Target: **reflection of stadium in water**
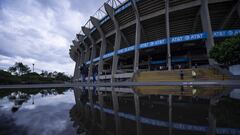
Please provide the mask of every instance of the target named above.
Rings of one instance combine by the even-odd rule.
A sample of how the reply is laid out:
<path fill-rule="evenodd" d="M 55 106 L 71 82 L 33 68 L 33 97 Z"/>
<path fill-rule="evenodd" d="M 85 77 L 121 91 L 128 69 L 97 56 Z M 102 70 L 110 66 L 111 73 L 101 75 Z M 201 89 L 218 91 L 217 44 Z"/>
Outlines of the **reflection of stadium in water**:
<path fill-rule="evenodd" d="M 78 129 L 78 133 L 86 133 L 98 135 L 111 134 L 120 134 L 124 135 L 141 134 L 143 135 L 151 133 L 152 135 L 161 133 L 166 134 L 182 135 L 191 134 L 240 134 L 240 129 L 239 131 L 240 124 L 236 121 L 240 120 L 238 113 L 234 111 L 238 109 L 240 102 L 228 97 L 222 97 L 213 105 L 211 104 L 210 99 L 176 95 L 162 95 L 158 94 L 154 95 L 139 95 L 134 97 L 134 94 L 130 93 L 117 93 L 117 99 L 118 103 L 113 103 L 112 94 L 108 92 L 100 92 L 96 95 L 90 96 L 91 93 L 83 93 L 81 89 L 75 90 L 75 95 L 76 105 L 71 109 L 70 114 Z"/>

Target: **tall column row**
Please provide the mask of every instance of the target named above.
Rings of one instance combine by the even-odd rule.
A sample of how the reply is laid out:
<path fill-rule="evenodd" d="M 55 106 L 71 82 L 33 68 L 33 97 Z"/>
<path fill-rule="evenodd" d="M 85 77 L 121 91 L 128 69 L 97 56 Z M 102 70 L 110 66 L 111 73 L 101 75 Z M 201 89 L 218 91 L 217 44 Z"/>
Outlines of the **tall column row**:
<path fill-rule="evenodd" d="M 114 52 L 111 73 L 111 82 L 115 82 L 115 76 L 117 71 L 117 67 L 119 59 L 119 54 L 118 56 L 117 52 L 120 48 L 121 41 L 122 37 L 122 35 L 118 21 L 115 16 L 115 12 L 114 8 L 110 6 L 111 5 L 105 3 L 104 6 L 106 11 L 114 25 L 115 35 L 114 48 Z M 209 57 L 209 53 L 210 49 L 214 46 L 214 41 L 212 29 L 211 24 L 211 20 L 209 14 L 208 1 L 204 0 L 199 0 L 200 4 L 200 11 L 199 11 L 201 18 L 201 22 L 203 30 L 203 32 L 207 33 L 206 46 L 207 54 Z M 132 7 L 135 15 L 135 22 L 136 26 L 135 30 L 135 47 L 133 67 L 134 72 L 137 72 L 139 67 L 139 50 L 138 46 L 141 42 L 141 19 L 139 13 L 137 4 L 137 0 L 131 0 Z M 96 19 L 98 18 L 91 17 L 90 19 L 92 23 L 95 27 L 100 35 L 101 39 L 100 55 L 100 59 L 98 63 L 98 67 L 99 75 L 101 75 L 104 67 L 104 62 L 103 57 L 106 52 L 107 44 L 107 40 L 105 34 L 102 29 L 100 24 L 100 20 Z M 167 64 L 168 70 L 172 70 L 172 64 L 171 60 L 172 58 L 170 40 L 171 35 L 170 32 L 170 24 L 171 24 L 169 20 L 169 0 L 165 0 L 165 19 L 166 31 L 167 57 L 166 55 L 167 60 Z M 82 40 L 82 42 L 86 48 L 84 53 L 83 53 L 85 57 L 85 62 L 89 60 L 91 61 L 90 66 L 89 75 L 91 75 L 91 70 L 93 63 L 93 59 L 95 58 L 96 54 L 96 44 L 91 35 L 90 29 L 84 27 L 83 30 L 84 34 L 89 38 L 91 42 L 91 46 L 87 46 L 84 42 L 84 40 Z M 213 64 L 214 62 L 213 60 L 209 59 L 209 64 Z M 90 49 L 92 54 L 90 57 Z"/>

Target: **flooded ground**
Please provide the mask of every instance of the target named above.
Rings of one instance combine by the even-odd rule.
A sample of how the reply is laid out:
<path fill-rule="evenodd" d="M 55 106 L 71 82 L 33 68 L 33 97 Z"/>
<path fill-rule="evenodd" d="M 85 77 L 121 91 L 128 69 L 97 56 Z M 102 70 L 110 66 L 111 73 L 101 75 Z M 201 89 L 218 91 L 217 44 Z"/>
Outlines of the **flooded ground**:
<path fill-rule="evenodd" d="M 195 96 L 191 96 L 182 92 L 177 92 L 176 96 L 172 90 L 170 94 L 165 93 L 152 94 L 130 93 L 131 88 L 117 88 L 115 92 L 107 91 L 97 92 L 93 90 L 87 91 L 87 89 L 62 89 L 22 90 L 1 90 L 0 97 L 0 135 L 73 135 L 77 134 L 82 135 L 147 135 L 157 135 L 161 134 L 168 135 L 184 135 L 229 134 L 240 135 L 240 109 L 239 90 L 237 89 L 214 99 Z"/>
<path fill-rule="evenodd" d="M 77 131 L 73 127 L 73 123 L 70 119 L 69 114 L 70 109 L 74 106 L 75 103 L 73 91 L 71 90 L 57 90 L 53 89 L 43 90 L 31 90 L 28 89 L 24 90 L 12 90 L 9 92 L 2 92 L 5 91 L 9 91 L 11 90 L 1 90 L 0 109 L 0 135 L 61 135 L 75 135 Z"/>

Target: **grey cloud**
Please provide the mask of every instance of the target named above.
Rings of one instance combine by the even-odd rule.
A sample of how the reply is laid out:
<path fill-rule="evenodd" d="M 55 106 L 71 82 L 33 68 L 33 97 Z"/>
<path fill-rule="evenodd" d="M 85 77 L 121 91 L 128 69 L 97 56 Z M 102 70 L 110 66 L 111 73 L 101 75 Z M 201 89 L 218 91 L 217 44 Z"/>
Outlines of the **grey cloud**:
<path fill-rule="evenodd" d="M 11 53 L 7 52 L 4 50 L 3 51 L 0 47 L 0 54 L 4 56 L 13 57 L 15 56 Z"/>
<path fill-rule="evenodd" d="M 68 55 L 68 51 L 71 41 L 74 37 L 75 33 L 79 31 L 81 27 L 90 16 L 83 14 L 90 9 L 81 5 L 84 1 L 72 0 L 62 0 L 64 1 L 54 0 L 0 0 L 0 55 L 9 57 L 8 62 L 12 61 L 12 63 L 17 60 L 22 60 L 30 63 L 32 61 L 38 61 L 41 65 L 48 64 L 49 69 L 56 69 L 63 70 L 62 72 L 72 73 L 70 65 L 74 65 L 73 64 Z M 95 11 L 99 5 L 91 3 L 94 1 L 89 1 L 90 3 L 86 1 Z M 6 63 L 0 61 L 0 67 L 6 67 Z M 59 65 L 66 65 L 69 67 L 63 68 L 59 68 Z M 80 4 L 78 9 L 78 5 Z"/>
<path fill-rule="evenodd" d="M 38 62 L 39 68 L 47 70 L 53 70 L 57 69 L 70 74 L 73 72 L 74 65 L 73 61 L 70 60 L 68 52 L 69 46 L 76 33 L 80 31 L 81 26 L 84 25 L 91 15 L 103 4 L 105 0 L 34 0 L 0 0 L 0 55 L 8 57 L 7 63 L 8 65 L 12 62 L 13 65 L 16 60 L 21 60 L 29 63 L 34 62 Z M 6 62 L 0 62 L 0 67 L 7 67 Z"/>
<path fill-rule="evenodd" d="M 103 5 L 103 3 L 107 0 L 79 0 L 81 1 L 77 0 L 73 0 L 71 1 L 71 5 L 72 9 L 74 9 L 79 11 L 85 14 L 91 14 L 91 13 L 93 14 L 99 7 Z"/>

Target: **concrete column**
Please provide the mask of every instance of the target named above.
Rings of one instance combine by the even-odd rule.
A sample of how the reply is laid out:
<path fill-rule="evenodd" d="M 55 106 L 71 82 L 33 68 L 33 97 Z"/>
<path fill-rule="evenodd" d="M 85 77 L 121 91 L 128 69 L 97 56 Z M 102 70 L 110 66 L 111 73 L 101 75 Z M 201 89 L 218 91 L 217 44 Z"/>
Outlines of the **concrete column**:
<path fill-rule="evenodd" d="M 80 55 L 80 63 L 79 61 L 80 65 L 81 66 L 84 62 L 85 56 L 84 51 L 84 47 L 85 49 L 83 41 L 78 40 L 78 44 L 77 47 L 79 51 Z M 78 33 L 77 36 L 78 38 Z"/>
<path fill-rule="evenodd" d="M 76 73 L 77 77 L 78 81 L 81 75 L 80 70 L 80 66 L 84 63 L 84 59 L 85 55 L 84 57 L 83 45 L 84 41 L 83 42 L 84 36 L 82 35 L 77 34 L 77 37 L 78 41 L 74 40 L 72 41 L 75 46 L 77 49 L 77 51 L 76 49 L 78 55 L 78 59 L 76 67 L 76 68 L 77 75 Z"/>
<path fill-rule="evenodd" d="M 240 3 L 238 6 L 238 11 L 237 9 L 238 14 L 239 19 L 240 17 Z"/>
<path fill-rule="evenodd" d="M 85 60 L 84 56 L 85 57 L 83 48 L 81 47 L 80 48 L 81 56 L 80 63 L 80 67 L 84 62 L 84 58 Z"/>
<path fill-rule="evenodd" d="M 79 53 L 79 64 L 77 66 L 77 71 L 78 77 L 77 75 L 78 78 L 78 82 L 79 80 L 81 77 L 81 75 L 80 68 L 85 61 L 84 62 L 84 57 L 85 57 L 83 48 L 79 45 L 78 47 L 80 55 Z"/>
<path fill-rule="evenodd" d="M 78 62 L 75 62 L 74 74 L 73 79 L 75 82 L 77 79 L 77 72 L 78 66 Z"/>
<path fill-rule="evenodd" d="M 171 61 L 171 54 L 170 39 L 170 33 L 169 18 L 169 0 L 165 0 L 165 15 L 166 29 L 166 35 L 167 49 L 167 62 L 168 70 L 170 71 L 172 70 Z"/>
<path fill-rule="evenodd" d="M 105 113 L 103 109 L 104 107 L 104 98 L 102 93 L 99 93 L 98 97 L 99 99 L 100 108 L 101 122 L 102 128 L 105 129 L 106 127 L 106 117 Z"/>
<path fill-rule="evenodd" d="M 89 62 L 90 56 L 90 50 L 91 52 L 90 46 L 86 46 L 85 55 L 85 64 L 88 60 Z"/>
<path fill-rule="evenodd" d="M 190 52 L 189 50 L 187 55 L 189 60 L 188 59 L 189 67 L 190 68 L 192 68 L 192 57 L 191 50 Z"/>
<path fill-rule="evenodd" d="M 78 55 L 77 63 L 76 64 L 76 68 L 75 66 L 76 70 L 76 81 L 79 81 L 80 77 L 80 67 L 79 69 L 80 65 L 80 55 Z"/>
<path fill-rule="evenodd" d="M 79 88 L 74 88 L 73 92 L 74 90 L 74 94 L 75 100 L 78 110 L 80 108 L 82 104 L 81 105 L 81 100 L 80 99 L 81 93 Z"/>
<path fill-rule="evenodd" d="M 117 19 L 115 17 L 115 12 L 114 10 L 109 4 L 105 3 L 104 6 L 107 13 L 110 17 L 114 24 L 115 32 L 115 36 L 114 51 L 113 59 L 112 68 L 112 73 L 111 82 L 114 82 L 116 72 L 118 63 L 118 60 L 119 56 L 117 54 L 117 50 L 121 49 L 120 48 L 121 38 L 121 33 L 119 25 Z"/>
<path fill-rule="evenodd" d="M 82 27 L 82 30 L 85 35 L 90 39 L 92 45 L 92 49 L 90 61 L 88 76 L 88 83 L 90 83 L 90 78 L 92 75 L 92 67 L 94 63 L 93 62 L 94 57 L 95 59 L 96 53 L 96 45 L 94 40 L 91 35 L 91 30 L 85 27 Z M 93 90 L 90 89 L 90 87 L 88 87 L 88 91 L 90 104 L 92 117 L 92 120 L 95 121 L 94 105 L 93 100 Z M 90 47 L 89 48 L 90 50 Z"/>
<path fill-rule="evenodd" d="M 102 72 L 104 65 L 103 56 L 106 52 L 106 48 L 107 44 L 105 35 L 101 27 L 100 28 L 100 24 L 99 20 L 93 17 L 90 18 L 90 19 L 92 23 L 96 28 L 98 31 L 100 35 L 102 40 L 101 44 L 100 53 L 100 58 L 98 68 L 98 81 L 100 80 L 99 77 L 102 73 Z"/>
<path fill-rule="evenodd" d="M 73 52 L 75 50 L 71 49 L 70 55 L 72 55 L 72 59 L 74 60 L 75 64 L 74 73 L 74 77 L 73 75 L 74 82 L 76 79 L 76 74 L 77 70 L 76 72 L 77 66 L 77 61 L 74 59 Z"/>
<path fill-rule="evenodd" d="M 89 60 L 90 54 L 90 47 L 88 46 L 87 45 L 84 40 L 84 37 L 86 36 L 79 34 L 76 35 L 76 36 L 79 41 L 81 42 L 84 49 L 83 52 L 84 52 L 83 55 L 84 55 L 83 59 L 83 63 L 85 63 Z"/>
<path fill-rule="evenodd" d="M 214 40 L 212 31 L 211 20 L 209 14 L 208 1 L 206 0 L 201 0 L 201 12 L 200 10 L 201 20 L 204 33 L 205 31 L 208 35 L 205 45 L 206 43 L 207 53 L 208 57 L 209 57 L 209 53 L 210 49 L 214 46 Z M 209 62 L 210 65 L 214 64 L 214 61 L 213 60 L 209 58 Z"/>
<path fill-rule="evenodd" d="M 115 32 L 115 36 L 114 51 L 112 67 L 111 82 L 111 83 L 115 82 L 115 76 L 117 68 L 119 56 L 117 54 L 117 50 L 121 49 L 120 48 L 121 38 L 121 33 L 118 22 L 115 17 L 115 12 L 114 10 L 109 4 L 105 3 L 104 6 L 107 13 L 110 17 L 114 24 Z M 115 120 L 116 129 L 116 133 L 117 135 L 121 134 L 120 121 L 119 114 L 118 116 L 119 108 L 118 97 L 116 92 L 114 88 L 115 87 L 112 87 L 112 91 L 113 105 Z"/>
<path fill-rule="evenodd" d="M 88 84 L 90 82 L 90 78 L 92 75 L 92 69 L 94 62 L 93 64 L 93 60 L 96 56 L 96 45 L 94 40 L 91 35 L 91 30 L 85 27 L 82 27 L 82 30 L 85 35 L 90 39 L 92 46 L 91 56 L 90 61 L 91 62 L 89 66 L 88 80 Z"/>
<path fill-rule="evenodd" d="M 228 21 L 232 18 L 230 17 L 234 14 L 233 13 L 240 9 L 237 8 L 240 8 L 239 4 L 240 6 L 240 0 L 237 0 L 236 4 L 235 4 L 225 18 L 222 23 L 220 29 L 224 29 L 224 28 L 227 23 L 228 22 L 230 22 Z"/>
<path fill-rule="evenodd" d="M 80 60 L 80 55 L 78 49 L 78 42 L 74 40 L 72 42 L 74 46 L 71 48 L 74 50 L 72 50 L 76 56 L 76 61 L 74 73 L 74 81 L 78 81 L 76 80 L 80 78 L 77 77 L 79 77 L 78 66 L 79 68 Z"/>
<path fill-rule="evenodd" d="M 134 10 L 136 21 L 136 26 L 135 41 L 135 47 L 134 62 L 134 72 L 136 73 L 138 71 L 139 67 L 139 48 L 138 48 L 141 41 L 141 27 L 140 18 L 136 2 L 136 0 L 131 0 L 132 6 Z"/>
<path fill-rule="evenodd" d="M 212 108 L 210 104 L 209 108 L 208 117 L 209 129 L 207 133 L 207 135 L 215 135 L 216 133 L 216 119 L 212 112 Z"/>
<path fill-rule="evenodd" d="M 134 93 L 134 98 L 135 108 L 136 120 L 137 134 L 138 135 L 142 135 L 141 123 L 141 119 L 139 118 L 141 118 L 140 113 L 140 106 L 139 95 L 136 93 Z"/>
<path fill-rule="evenodd" d="M 113 103 L 114 115 L 115 119 L 116 131 L 116 135 L 121 135 L 121 127 L 120 118 L 118 114 L 119 110 L 119 106 L 117 93 L 116 92 L 112 86 L 112 93 Z"/>
<path fill-rule="evenodd" d="M 93 92 L 94 91 L 90 90 L 90 86 L 88 89 L 88 93 L 90 105 L 92 118 L 92 121 L 95 121 L 95 112 L 94 107 L 93 96 Z"/>
<path fill-rule="evenodd" d="M 172 95 L 169 95 L 168 101 L 169 105 L 169 135 L 172 135 Z"/>
<path fill-rule="evenodd" d="M 80 48 L 77 49 L 78 55 L 78 59 L 77 72 L 77 81 L 79 81 L 81 75 L 80 70 L 80 68 L 82 60 L 82 55 L 80 54 L 82 54 L 80 50 Z"/>

